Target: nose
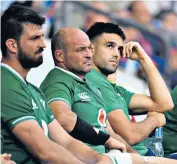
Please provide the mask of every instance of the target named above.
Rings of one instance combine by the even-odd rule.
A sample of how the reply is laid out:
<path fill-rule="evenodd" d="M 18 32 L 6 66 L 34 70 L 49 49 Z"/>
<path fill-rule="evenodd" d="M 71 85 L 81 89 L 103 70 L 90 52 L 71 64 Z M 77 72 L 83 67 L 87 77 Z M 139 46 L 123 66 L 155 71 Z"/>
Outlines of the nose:
<path fill-rule="evenodd" d="M 87 57 L 91 58 L 93 54 L 92 50 L 89 48 L 87 48 L 86 51 L 86 57 Z"/>
<path fill-rule="evenodd" d="M 120 57 L 120 55 L 119 51 L 115 50 L 117 51 L 115 51 L 113 56 L 117 59 L 121 58 Z"/>
<path fill-rule="evenodd" d="M 46 48 L 46 46 L 45 39 L 43 38 L 41 38 L 40 45 L 41 48 Z"/>

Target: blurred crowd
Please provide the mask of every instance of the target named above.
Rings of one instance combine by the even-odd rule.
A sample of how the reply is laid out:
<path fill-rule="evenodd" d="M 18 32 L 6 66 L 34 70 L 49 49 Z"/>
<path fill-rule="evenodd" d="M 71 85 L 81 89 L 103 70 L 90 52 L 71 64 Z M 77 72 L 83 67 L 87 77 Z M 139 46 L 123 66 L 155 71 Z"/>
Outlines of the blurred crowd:
<path fill-rule="evenodd" d="M 131 40 L 138 41 L 150 57 L 151 57 L 161 73 L 165 77 L 170 88 L 173 89 L 177 82 L 177 18 L 177 6 L 175 1 L 171 1 L 165 2 L 162 1 L 151 3 L 151 5 L 156 4 L 157 8 L 155 13 L 151 13 L 150 7 L 152 10 L 154 6 L 150 6 L 144 1 L 133 1 L 125 2 L 126 5 L 121 5 L 123 3 L 120 3 L 120 7 L 116 9 L 111 6 L 119 6 L 115 4 L 120 2 L 113 2 L 93 1 L 88 3 L 93 7 L 102 11 L 108 12 L 113 14 L 120 18 L 133 21 L 142 26 L 143 26 L 150 31 L 158 35 L 164 39 L 168 45 L 168 56 L 164 56 L 161 52 L 161 47 L 163 46 L 158 40 L 147 34 L 142 32 L 134 27 L 122 27 L 127 37 L 126 40 L 127 42 Z M 46 17 L 47 21 L 44 28 L 45 30 L 46 37 L 51 38 L 55 31 L 60 28 L 64 26 L 62 19 L 67 19 L 68 15 L 63 13 L 63 5 L 65 5 L 65 1 L 12 1 L 2 1 L 2 8 L 1 12 L 6 9 L 10 5 L 15 4 L 19 4 L 31 7 Z M 84 20 L 80 28 L 85 31 L 95 22 L 111 22 L 110 17 L 97 13 L 91 10 L 84 11 Z M 131 67 L 131 71 L 135 73 L 139 77 L 145 80 L 145 77 L 138 63 L 134 63 L 133 67 Z M 130 62 L 125 59 L 121 59 L 120 64 L 121 68 L 125 69 Z M 72 4 L 66 3 L 72 5 Z"/>

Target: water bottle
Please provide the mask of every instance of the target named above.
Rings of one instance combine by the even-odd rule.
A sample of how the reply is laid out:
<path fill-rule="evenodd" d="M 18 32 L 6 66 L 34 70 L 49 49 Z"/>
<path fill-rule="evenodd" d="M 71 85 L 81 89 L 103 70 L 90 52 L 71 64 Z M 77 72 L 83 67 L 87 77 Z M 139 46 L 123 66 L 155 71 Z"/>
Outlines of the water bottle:
<path fill-rule="evenodd" d="M 156 128 L 155 131 L 155 135 L 153 139 L 153 143 L 154 147 L 153 145 L 154 149 L 153 151 L 155 155 L 156 156 L 163 157 L 164 155 L 164 151 L 162 143 L 163 139 L 163 130 L 161 126 L 160 128 Z"/>

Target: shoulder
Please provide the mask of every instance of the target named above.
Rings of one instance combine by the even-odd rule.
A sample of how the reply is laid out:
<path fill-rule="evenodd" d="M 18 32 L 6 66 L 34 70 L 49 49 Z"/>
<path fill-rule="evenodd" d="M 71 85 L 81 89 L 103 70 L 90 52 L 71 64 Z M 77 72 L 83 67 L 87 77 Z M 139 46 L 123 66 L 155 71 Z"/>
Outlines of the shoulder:
<path fill-rule="evenodd" d="M 110 87 L 110 82 L 108 81 L 106 77 L 103 77 L 105 76 L 101 74 L 101 73 L 94 69 L 92 69 L 92 71 L 86 74 L 86 78 L 87 82 L 91 85 L 94 85 L 100 87 L 106 87 L 106 89 L 109 85 Z"/>
<path fill-rule="evenodd" d="M 62 89 L 63 90 L 72 90 L 73 87 L 74 89 L 77 84 L 77 81 L 73 78 L 72 78 L 65 73 L 63 73 L 63 72 L 59 70 L 55 69 L 51 71 L 44 80 L 41 85 L 40 88 L 44 93 L 49 92 L 58 91 Z"/>
<path fill-rule="evenodd" d="M 14 77 L 16 76 L 12 75 L 13 74 L 9 72 L 11 71 L 9 71 L 4 68 L 2 69 L 1 70 L 1 82 L 2 88 L 7 87 L 13 87 L 17 85 L 20 85 L 20 81 L 16 78 Z"/>
<path fill-rule="evenodd" d="M 67 74 L 57 69 L 54 69 L 50 71 L 44 80 L 41 85 L 41 87 L 48 86 L 55 83 L 66 83 L 66 84 L 71 82 L 72 80 L 73 82 L 72 77 L 71 79 L 68 75 L 67 77 Z"/>
<path fill-rule="evenodd" d="M 95 71 L 94 70 L 93 68 L 91 71 L 86 74 L 86 78 L 89 78 L 96 75 Z"/>
<path fill-rule="evenodd" d="M 116 84 L 117 83 L 111 83 L 111 84 L 116 92 L 121 91 L 125 91 L 126 89 L 125 88 L 121 86 Z"/>
<path fill-rule="evenodd" d="M 19 79 L 14 77 L 13 75 L 9 74 L 5 74 L 4 76 L 4 73 L 1 77 L 2 79 L 1 83 L 1 87 L 2 93 L 4 98 L 8 98 L 9 96 L 9 98 L 13 96 L 15 96 L 14 98 L 15 98 L 22 97 L 20 98 L 25 97 L 23 98 L 29 97 L 28 88 L 27 89 L 27 84 Z M 14 95 L 20 95 L 17 97 Z"/>

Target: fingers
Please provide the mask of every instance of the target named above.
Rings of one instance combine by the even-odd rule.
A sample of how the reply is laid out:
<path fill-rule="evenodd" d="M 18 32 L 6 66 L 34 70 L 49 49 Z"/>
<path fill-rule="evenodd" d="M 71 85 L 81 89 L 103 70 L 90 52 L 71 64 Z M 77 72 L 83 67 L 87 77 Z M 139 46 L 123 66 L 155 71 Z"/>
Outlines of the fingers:
<path fill-rule="evenodd" d="M 128 58 L 130 58 L 132 53 L 133 53 L 133 49 L 134 51 L 139 45 L 139 43 L 138 42 L 134 42 L 133 41 L 126 43 L 123 47 L 123 57 Z"/>
<path fill-rule="evenodd" d="M 4 159 L 9 160 L 10 160 L 11 156 L 11 154 L 8 154 L 6 153 L 1 155 Z"/>
<path fill-rule="evenodd" d="M 148 112 L 147 116 L 150 117 L 148 116 L 153 116 L 159 114 L 157 112 L 153 111 L 152 112 Z"/>
<path fill-rule="evenodd" d="M 16 162 L 15 162 L 11 160 L 10 161 L 11 155 L 12 154 L 8 154 L 6 153 L 1 155 L 1 160 L 2 164 L 16 164 Z"/>
<path fill-rule="evenodd" d="M 123 153 L 127 152 L 125 145 L 124 148 L 123 146 L 121 150 Z"/>

